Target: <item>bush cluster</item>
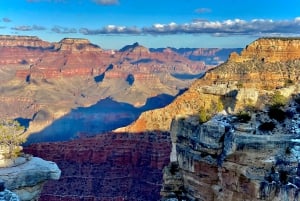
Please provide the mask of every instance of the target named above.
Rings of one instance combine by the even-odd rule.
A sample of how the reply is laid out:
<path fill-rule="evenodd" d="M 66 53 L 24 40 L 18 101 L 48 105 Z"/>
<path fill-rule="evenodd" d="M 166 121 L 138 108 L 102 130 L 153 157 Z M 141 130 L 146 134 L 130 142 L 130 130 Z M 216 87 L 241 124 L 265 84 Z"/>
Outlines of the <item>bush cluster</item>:
<path fill-rule="evenodd" d="M 246 123 L 250 121 L 251 120 L 251 116 L 249 112 L 243 111 L 239 112 L 237 115 L 236 113 L 237 121 L 241 123 Z"/>
<path fill-rule="evenodd" d="M 216 100 L 218 101 L 212 101 L 209 109 L 205 109 L 204 107 L 201 107 L 199 113 L 199 121 L 200 123 L 204 123 L 208 121 L 212 116 L 221 111 L 225 108 L 224 107 L 221 100 L 219 99 Z"/>

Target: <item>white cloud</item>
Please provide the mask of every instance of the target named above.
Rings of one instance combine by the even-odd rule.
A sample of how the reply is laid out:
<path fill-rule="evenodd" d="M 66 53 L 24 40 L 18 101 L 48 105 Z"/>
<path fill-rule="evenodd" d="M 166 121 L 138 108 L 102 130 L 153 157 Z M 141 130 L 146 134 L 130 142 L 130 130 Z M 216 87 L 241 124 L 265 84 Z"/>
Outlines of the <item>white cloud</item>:
<path fill-rule="evenodd" d="M 12 30 L 23 31 L 39 31 L 46 30 L 46 28 L 42 26 L 35 25 L 31 26 L 27 25 L 24 25 L 20 26 L 16 26 L 11 28 Z"/>
<path fill-rule="evenodd" d="M 50 30 L 56 33 L 62 34 L 77 33 L 77 30 L 74 28 L 70 28 L 58 26 L 55 26 Z"/>
<path fill-rule="evenodd" d="M 80 29 L 80 33 L 87 35 L 92 34 L 150 34 L 154 35 L 175 34 L 209 34 L 215 36 L 238 35 L 255 35 L 259 34 L 270 35 L 300 35 L 300 16 L 292 20 L 281 20 L 277 21 L 269 19 L 255 19 L 247 21 L 240 19 L 230 19 L 222 21 L 194 20 L 188 23 L 179 24 L 175 22 L 172 22 L 168 24 L 157 23 L 150 26 L 141 27 L 141 28 L 136 27 L 132 27 L 111 25 L 98 29 L 94 30 L 85 28 Z"/>
<path fill-rule="evenodd" d="M 211 9 L 207 8 L 199 8 L 195 10 L 196 13 L 200 13 L 200 14 L 204 13 L 208 13 L 211 12 Z"/>
<path fill-rule="evenodd" d="M 114 5 L 119 4 L 119 1 L 117 0 L 93 0 L 93 2 L 94 2 L 101 5 Z"/>
<path fill-rule="evenodd" d="M 300 22 L 300 17 L 297 17 L 293 20 L 296 22 Z"/>

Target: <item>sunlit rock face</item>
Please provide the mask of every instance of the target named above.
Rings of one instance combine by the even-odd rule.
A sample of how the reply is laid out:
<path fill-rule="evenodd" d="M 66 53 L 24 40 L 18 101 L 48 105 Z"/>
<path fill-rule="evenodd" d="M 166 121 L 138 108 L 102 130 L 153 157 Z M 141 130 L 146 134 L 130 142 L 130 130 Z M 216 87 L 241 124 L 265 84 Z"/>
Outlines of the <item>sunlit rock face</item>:
<path fill-rule="evenodd" d="M 133 124 L 117 130 L 121 131 L 132 132 L 144 130 L 169 130 L 172 120 L 177 114 L 188 115 L 192 115 L 199 112 L 200 108 L 206 108 L 210 107 L 212 101 L 220 98 L 224 100 L 224 106 L 228 108 L 232 111 L 237 111 L 250 102 L 262 106 L 264 101 L 264 96 L 276 89 L 281 89 L 294 84 L 297 86 L 290 93 L 297 93 L 300 73 L 299 69 L 300 61 L 300 38 L 261 38 L 248 45 L 241 53 L 240 55 L 236 53 L 231 55 L 228 61 L 207 72 L 204 77 L 193 82 L 187 91 L 177 98 L 169 105 L 161 109 L 144 112 Z M 230 101 L 225 100 L 230 98 Z"/>
<path fill-rule="evenodd" d="M 298 128 L 300 121 L 299 114 L 295 115 L 293 120 L 290 119 L 280 123 L 277 122 L 276 127 L 273 131 L 262 131 L 259 127 L 264 121 L 269 122 L 271 121 L 263 111 L 253 114 L 250 122 L 244 123 L 237 122 L 234 116 L 222 115 L 215 116 L 213 119 L 203 124 L 199 123 L 198 119 L 192 116 L 188 117 L 175 119 L 172 123 L 171 130 L 172 141 L 176 148 L 172 150 L 176 156 L 172 160 L 170 165 L 165 168 L 164 173 L 164 184 L 161 193 L 164 199 L 167 200 L 172 198 L 180 200 L 233 201 L 251 200 L 251 201 L 274 200 L 290 201 L 300 200 L 299 191 L 300 184 L 299 179 L 300 133 Z"/>
<path fill-rule="evenodd" d="M 250 44 L 242 51 L 240 55 L 234 54 L 231 55 L 230 60 L 237 62 L 243 62 L 253 60 L 254 58 L 266 62 L 285 62 L 291 60 L 299 59 L 300 58 L 300 54 L 299 50 L 300 46 L 300 38 L 282 38 L 278 37 L 280 38 L 262 38 L 257 40 Z"/>
<path fill-rule="evenodd" d="M 43 158 L 54 161 L 58 164 L 62 171 L 60 180 L 44 184 L 43 191 L 40 200 L 50 201 L 53 200 L 62 200 L 66 201 L 73 200 L 93 200 L 97 201 L 112 200 L 159 200 L 160 196 L 159 192 L 162 184 L 162 170 L 169 162 L 169 157 L 171 150 L 169 133 L 157 132 L 148 132 L 150 133 L 116 134 L 110 133 L 66 142 L 33 144 L 29 147 L 25 147 L 24 151 Z"/>
<path fill-rule="evenodd" d="M 57 165 L 54 162 L 46 161 L 40 158 L 28 156 L 20 157 L 14 159 L 1 161 L 0 178 L 5 184 L 6 189 L 16 194 L 18 198 L 22 201 L 31 201 L 38 200 L 44 184 L 50 180 L 57 180 L 60 178 L 61 172 Z M 15 200 L 13 195 L 7 194 L 8 192 L 4 191 L 3 197 L 10 195 L 12 201 Z M 0 191 L 0 200 L 2 195 Z M 3 163 L 6 162 L 6 164 Z"/>

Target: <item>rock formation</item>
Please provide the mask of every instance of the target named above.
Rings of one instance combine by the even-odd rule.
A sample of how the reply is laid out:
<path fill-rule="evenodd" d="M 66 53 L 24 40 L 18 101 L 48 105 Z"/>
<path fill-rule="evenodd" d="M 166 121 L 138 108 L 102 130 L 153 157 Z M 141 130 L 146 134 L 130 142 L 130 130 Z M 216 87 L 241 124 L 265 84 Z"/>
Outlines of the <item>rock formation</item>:
<path fill-rule="evenodd" d="M 300 143 L 299 139 L 300 135 L 299 125 L 300 121 L 300 115 L 296 113 L 293 119 L 289 119 L 284 122 L 276 124 L 276 130 L 264 130 L 261 125 L 266 125 L 266 122 L 276 122 L 269 118 L 265 111 L 257 113 L 253 113 L 250 121 L 246 123 L 240 123 L 236 116 L 220 115 L 216 116 L 211 120 L 203 124 L 199 124 L 199 118 L 194 116 L 190 117 L 179 117 L 173 121 L 171 127 L 173 147 L 171 160 L 171 164 L 164 169 L 164 186 L 161 193 L 165 199 L 172 198 L 187 200 L 224 201 L 225 200 L 231 201 L 248 200 L 254 201 L 271 200 L 280 200 L 285 201 L 300 200 L 299 193 L 299 147 Z M 296 105 L 292 105 L 288 110 L 293 109 Z"/>
<path fill-rule="evenodd" d="M 42 190 L 44 184 L 49 180 L 58 180 L 60 176 L 61 172 L 55 163 L 41 159 L 42 158 L 32 157 L 26 154 L 26 156 L 13 159 L 9 160 L 5 160 L 6 164 L 1 161 L 0 176 L 1 180 L 5 183 L 5 186 L 8 190 L 3 191 L 3 196 L 10 191 L 18 195 L 19 199 L 22 201 L 32 201 L 38 199 Z M 0 199 L 2 195 L 2 192 L 0 192 Z M 11 200 L 13 201 L 13 194 Z"/>
<path fill-rule="evenodd" d="M 19 197 L 14 193 L 6 189 L 5 184 L 6 183 L 2 180 L 0 180 L 0 200 L 3 201 L 19 201 Z"/>
<path fill-rule="evenodd" d="M 276 89 L 280 89 L 284 93 L 284 88 L 294 84 L 297 86 L 300 74 L 298 67 L 300 64 L 300 55 L 297 55 L 295 48 L 300 43 L 300 39 L 296 38 L 263 38 L 255 41 L 249 45 L 242 52 L 238 60 L 232 55 L 228 61 L 207 72 L 203 78 L 195 81 L 185 93 L 175 99 L 171 104 L 164 108 L 143 113 L 135 122 L 127 127 L 118 129 L 118 131 L 135 132 L 146 130 L 169 130 L 172 120 L 177 114 L 190 115 L 198 114 L 201 108 L 210 108 L 213 102 L 221 98 L 225 108 L 231 111 L 237 111 L 246 105 L 255 105 L 259 107 L 263 107 L 267 100 L 263 100 L 266 95 Z M 268 52 L 267 44 L 277 46 L 273 54 L 277 56 L 272 60 L 273 57 L 267 58 Z M 297 87 L 289 90 L 287 96 L 293 93 L 297 93 Z M 262 60 L 262 57 L 265 57 L 268 59 Z M 249 56 L 253 56 L 251 60 Z M 286 57 L 287 54 L 291 56 Z M 285 59 L 279 60 L 284 57 Z"/>
<path fill-rule="evenodd" d="M 214 69 L 207 72 L 203 78 L 195 81 L 187 91 L 175 99 L 171 104 L 164 108 L 145 112 L 132 125 L 117 130 L 134 132 L 145 130 L 171 130 L 172 145 L 171 162 L 164 170 L 164 186 L 161 193 L 165 200 L 203 200 L 207 201 L 220 200 L 238 201 L 243 200 L 259 201 L 266 200 L 300 200 L 298 190 L 300 186 L 298 181 L 299 175 L 299 140 L 300 136 L 299 123 L 299 72 L 298 68 L 300 61 L 299 49 L 298 45 L 300 40 L 296 38 L 263 38 L 255 41 L 242 51 L 241 55 L 232 54 L 228 61 Z M 273 102 L 277 94 L 289 100 L 286 105 Z M 240 119 L 244 111 L 251 116 L 247 123 Z M 220 105 L 223 109 L 223 113 L 218 113 Z M 275 46 L 271 52 L 269 46 Z"/>
<path fill-rule="evenodd" d="M 260 60 L 264 62 L 282 62 L 291 61 L 297 59 L 299 59 L 300 55 L 299 51 L 300 45 L 300 38 L 262 38 L 260 39 L 255 41 L 246 47 L 241 53 L 241 55 L 233 54 L 231 55 L 230 60 L 237 62 L 243 62 L 251 60 Z"/>
<path fill-rule="evenodd" d="M 62 174 L 60 180 L 46 183 L 43 190 L 40 200 L 42 201 L 63 200 L 67 201 L 72 200 L 93 200 L 97 201 L 112 200 L 159 200 L 160 196 L 159 193 L 162 183 L 162 170 L 169 162 L 169 155 L 171 150 L 169 133 L 157 132 L 150 132 L 152 133 L 118 134 L 111 133 L 100 135 L 94 137 L 84 138 L 66 142 L 48 143 L 35 144 L 24 148 L 25 152 L 56 162 L 62 170 Z"/>

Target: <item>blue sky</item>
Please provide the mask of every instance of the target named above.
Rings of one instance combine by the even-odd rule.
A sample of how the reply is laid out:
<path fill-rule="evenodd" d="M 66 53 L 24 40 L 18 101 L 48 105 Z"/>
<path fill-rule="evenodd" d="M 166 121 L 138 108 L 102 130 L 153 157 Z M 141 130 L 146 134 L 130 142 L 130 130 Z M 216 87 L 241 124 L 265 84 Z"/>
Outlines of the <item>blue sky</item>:
<path fill-rule="evenodd" d="M 125 45 L 137 42 L 148 47 L 244 47 L 249 43 L 259 37 L 268 36 L 300 36 L 300 0 L 284 0 L 208 0 L 0 0 L 0 34 L 11 35 L 33 35 L 52 42 L 58 41 L 65 37 L 86 38 L 92 42 L 106 49 L 119 49 Z"/>

